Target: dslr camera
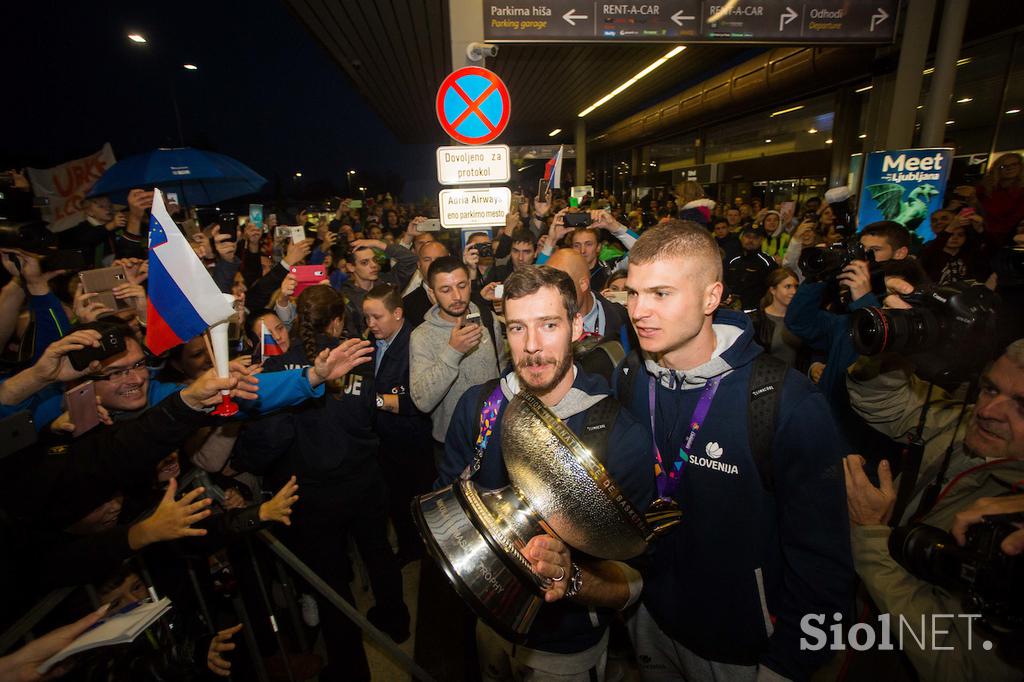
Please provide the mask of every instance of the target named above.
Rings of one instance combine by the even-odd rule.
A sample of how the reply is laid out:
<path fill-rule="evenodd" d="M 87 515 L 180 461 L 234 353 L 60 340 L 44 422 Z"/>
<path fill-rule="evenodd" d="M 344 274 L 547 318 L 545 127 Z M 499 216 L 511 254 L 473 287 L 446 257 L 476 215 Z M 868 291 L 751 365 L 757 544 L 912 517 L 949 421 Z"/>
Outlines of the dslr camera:
<path fill-rule="evenodd" d="M 989 347 L 995 337 L 995 294 L 983 285 L 975 282 L 961 282 L 907 295 L 902 298 L 913 306 L 909 309 L 863 308 L 852 313 L 851 326 L 854 347 L 859 354 L 871 356 L 888 351 L 907 355 L 914 361 L 917 374 L 927 380 L 939 383 L 954 383 L 967 380 L 976 375 L 992 354 Z"/>
<path fill-rule="evenodd" d="M 808 281 L 821 282 L 834 278 L 848 265 L 855 260 L 865 260 L 871 268 L 875 263 L 873 252 L 866 251 L 858 239 L 851 239 L 846 241 L 837 242 L 826 246 L 805 248 L 802 252 L 799 261 L 800 270 Z"/>
<path fill-rule="evenodd" d="M 1007 556 L 999 549 L 1003 539 L 1018 529 L 1011 521 L 1024 521 L 1023 514 L 1007 514 L 987 517 L 967 530 L 965 547 L 960 547 L 950 533 L 929 525 L 917 523 L 892 529 L 888 543 L 890 555 L 909 572 L 920 579 L 956 592 L 964 592 L 963 605 L 966 610 L 981 614 L 986 624 L 999 631 L 1024 629 L 1024 556 Z"/>

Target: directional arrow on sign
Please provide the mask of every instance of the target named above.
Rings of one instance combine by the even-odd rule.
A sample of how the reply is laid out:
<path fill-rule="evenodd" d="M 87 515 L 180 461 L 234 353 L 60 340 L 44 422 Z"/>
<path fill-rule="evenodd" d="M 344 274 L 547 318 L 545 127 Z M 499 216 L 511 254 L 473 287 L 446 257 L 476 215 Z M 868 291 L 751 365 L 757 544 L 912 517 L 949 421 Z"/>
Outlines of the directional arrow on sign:
<path fill-rule="evenodd" d="M 568 23 L 572 26 L 576 26 L 576 20 L 584 20 L 589 18 L 588 15 L 575 14 L 575 9 L 571 9 L 561 17 Z"/>
<path fill-rule="evenodd" d="M 800 15 L 788 5 L 785 12 L 780 15 L 779 26 L 779 32 L 783 31 L 785 25 L 791 22 Z"/>
<path fill-rule="evenodd" d="M 873 32 L 877 26 L 884 22 L 888 19 L 890 15 L 881 8 L 877 8 L 877 13 L 871 16 L 870 31 Z"/>
<path fill-rule="evenodd" d="M 670 17 L 672 21 L 681 27 L 684 21 L 691 21 L 696 19 L 696 16 L 689 15 L 689 16 L 683 14 L 684 10 L 680 10 L 674 14 Z"/>

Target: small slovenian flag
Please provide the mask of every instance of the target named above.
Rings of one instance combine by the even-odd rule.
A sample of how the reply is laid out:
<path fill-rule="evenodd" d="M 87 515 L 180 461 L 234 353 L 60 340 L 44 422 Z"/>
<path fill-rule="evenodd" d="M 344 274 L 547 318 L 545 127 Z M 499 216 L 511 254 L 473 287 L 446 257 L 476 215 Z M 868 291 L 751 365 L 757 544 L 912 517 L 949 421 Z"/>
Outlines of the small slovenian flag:
<path fill-rule="evenodd" d="M 264 322 L 261 321 L 261 358 L 283 355 L 283 351 L 267 328 Z"/>
<path fill-rule="evenodd" d="M 150 351 L 158 355 L 203 333 L 210 327 L 229 318 L 234 311 L 187 240 L 167 213 L 161 192 L 155 189 L 149 228 L 148 258 L 149 274 L 146 344 Z"/>
<path fill-rule="evenodd" d="M 549 188 L 553 189 L 557 189 L 561 187 L 560 182 L 564 145 L 560 145 L 558 150 L 554 157 L 547 162 L 545 168 L 545 179 L 547 180 Z"/>

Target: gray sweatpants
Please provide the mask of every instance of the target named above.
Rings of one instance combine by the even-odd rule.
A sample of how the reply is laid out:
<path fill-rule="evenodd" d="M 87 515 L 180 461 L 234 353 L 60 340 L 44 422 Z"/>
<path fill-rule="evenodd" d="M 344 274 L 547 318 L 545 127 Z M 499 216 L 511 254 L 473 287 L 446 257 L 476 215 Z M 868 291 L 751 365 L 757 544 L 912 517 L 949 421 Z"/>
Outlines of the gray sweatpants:
<path fill-rule="evenodd" d="M 643 682 L 670 682 L 682 680 L 686 682 L 774 682 L 786 679 L 766 668 L 722 663 L 702 658 L 677 642 L 661 631 L 642 603 L 639 603 L 631 615 L 627 617 L 626 623 L 635 651 Z"/>

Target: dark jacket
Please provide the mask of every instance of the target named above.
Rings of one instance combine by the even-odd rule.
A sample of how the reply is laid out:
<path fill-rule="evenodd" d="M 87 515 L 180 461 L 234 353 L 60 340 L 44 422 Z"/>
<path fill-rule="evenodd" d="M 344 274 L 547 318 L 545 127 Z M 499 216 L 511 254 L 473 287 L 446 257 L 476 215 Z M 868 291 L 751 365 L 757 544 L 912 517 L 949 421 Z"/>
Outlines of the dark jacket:
<path fill-rule="evenodd" d="M 410 361 L 409 346 L 412 324 L 406 321 L 384 353 L 374 379 L 375 393 L 382 395 L 398 395 L 398 413 L 377 410 L 376 421 L 377 433 L 380 438 L 382 447 L 391 449 L 402 448 L 432 447 L 432 425 L 429 415 L 417 409 L 411 398 L 409 370 Z M 374 366 L 377 361 L 375 347 Z M 371 335 L 371 343 L 377 340 Z"/>
<path fill-rule="evenodd" d="M 628 353 L 631 348 L 639 348 L 639 344 L 625 307 L 617 303 L 610 301 L 595 290 L 594 294 L 604 313 L 605 325 L 604 340 L 618 340 L 623 346 L 624 351 Z"/>
<path fill-rule="evenodd" d="M 403 298 L 403 305 L 404 317 L 413 328 L 423 323 L 426 314 L 433 306 L 423 285 L 422 284 Z"/>
<path fill-rule="evenodd" d="M 94 225 L 87 220 L 84 220 L 78 224 L 58 233 L 58 242 L 61 249 L 79 251 L 91 267 L 99 267 L 104 256 L 113 252 L 113 234 L 107 230 L 104 225 Z"/>
<path fill-rule="evenodd" d="M 375 284 L 390 284 L 394 286 L 401 292 L 408 283 L 417 267 L 417 257 L 412 251 L 398 244 L 390 244 L 384 254 L 396 261 L 394 267 L 390 271 L 381 274 Z M 367 291 L 359 287 L 352 278 L 341 284 L 339 290 L 347 299 L 345 325 L 350 338 L 363 337 L 366 331 L 366 327 L 362 307 L 362 303 Z"/>
<path fill-rule="evenodd" d="M 725 264 L 724 280 L 729 289 L 731 294 L 739 299 L 744 310 L 751 310 L 759 307 L 761 299 L 767 290 L 767 275 L 779 266 L 773 259 L 758 251 L 751 251 L 734 257 Z"/>
<path fill-rule="evenodd" d="M 593 610 L 567 601 L 542 605 L 525 645 L 530 648 L 561 653 L 580 652 L 596 644 L 601 638 L 612 611 L 604 609 Z M 615 422 L 608 441 L 605 466 L 637 510 L 645 511 L 653 497 L 651 470 L 642 428 L 622 409 Z M 482 400 L 481 385 L 470 388 L 459 399 L 447 433 L 444 457 L 440 465 L 436 488 L 451 484 L 473 460 L 480 418 L 479 406 Z M 506 399 L 501 405 L 497 421 L 489 438 L 480 469 L 472 480 L 485 489 L 500 488 L 510 484 L 501 453 L 501 417 L 507 404 Z M 602 377 L 578 371 L 573 386 L 589 395 L 609 395 L 610 389 Z M 569 428 L 578 434 L 582 431 L 586 417 L 584 410 L 564 420 Z M 590 621 L 593 614 L 599 625 Z"/>
<path fill-rule="evenodd" d="M 274 488 L 280 487 L 294 473 L 304 486 L 342 480 L 361 475 L 368 463 L 375 463 L 378 441 L 374 432 L 375 396 L 372 363 L 364 363 L 342 378 L 340 386 L 329 387 L 323 396 L 269 416 L 246 423 L 239 436 L 232 461 L 234 468 L 257 473 L 265 473 Z M 309 366 L 303 345 L 295 338 L 286 354 L 265 359 L 265 374 L 287 369 L 295 369 Z M 336 345 L 324 336 L 317 341 L 320 349 Z"/>
<path fill-rule="evenodd" d="M 599 292 L 604 289 L 610 275 L 609 269 L 599 260 L 590 273 L 590 287 L 593 292 Z"/>
<path fill-rule="evenodd" d="M 806 378 L 790 369 L 782 389 L 770 463 L 775 492 L 766 492 L 750 449 L 747 418 L 751 363 L 760 352 L 747 316 L 721 309 L 715 315 L 715 332 L 720 344 L 733 340 L 720 355 L 686 375 L 664 371 L 656 382 L 655 438 L 662 453 L 677 453 L 707 378 L 723 377 L 706 419 L 696 436 L 675 497 L 683 512 L 683 523 L 653 543 L 644 572 L 643 602 L 662 632 L 705 659 L 745 665 L 762 664 L 787 678 L 805 680 L 831 653 L 800 651 L 800 619 L 807 613 L 847 613 L 852 610 L 854 581 L 849 540 L 849 525 L 841 459 L 845 454 L 825 400 Z M 622 366 L 616 376 L 616 390 L 632 381 L 629 411 L 645 428 L 645 439 L 650 449 L 649 385 L 652 362 L 641 372 L 625 375 Z"/>
<path fill-rule="evenodd" d="M 734 258 L 742 254 L 742 246 L 736 233 L 729 233 L 726 237 L 722 238 L 715 237 L 716 242 L 723 253 L 723 262 L 727 263 Z"/>

